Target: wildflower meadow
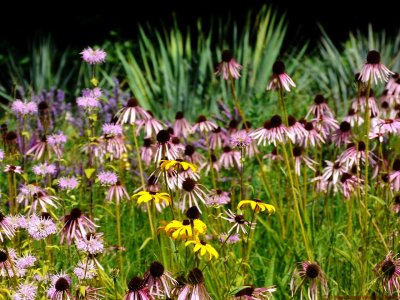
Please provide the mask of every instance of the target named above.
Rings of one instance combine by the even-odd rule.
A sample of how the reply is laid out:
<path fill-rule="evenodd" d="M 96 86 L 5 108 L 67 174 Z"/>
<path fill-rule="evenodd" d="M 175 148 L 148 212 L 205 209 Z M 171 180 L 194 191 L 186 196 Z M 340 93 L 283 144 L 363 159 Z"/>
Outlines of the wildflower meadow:
<path fill-rule="evenodd" d="M 0 299 L 27 300 L 107 299 L 144 300 L 160 299 L 195 300 L 220 299 L 400 299 L 399 215 L 400 211 L 400 85 L 400 35 L 392 37 L 369 28 L 369 34 L 351 33 L 345 43 L 336 46 L 322 28 L 320 44 L 312 50 L 305 41 L 283 48 L 287 26 L 284 17 L 264 6 L 258 13 L 250 13 L 244 28 L 238 28 L 233 22 L 205 29 L 199 20 L 196 30 L 185 32 L 175 26 L 161 31 L 145 25 L 140 26 L 138 40 L 109 42 L 70 50 L 56 49 L 49 38 L 34 44 L 27 64 L 11 52 L 4 62 L 9 74 L 8 80 L 0 82 L 1 109 L 0 120 Z"/>

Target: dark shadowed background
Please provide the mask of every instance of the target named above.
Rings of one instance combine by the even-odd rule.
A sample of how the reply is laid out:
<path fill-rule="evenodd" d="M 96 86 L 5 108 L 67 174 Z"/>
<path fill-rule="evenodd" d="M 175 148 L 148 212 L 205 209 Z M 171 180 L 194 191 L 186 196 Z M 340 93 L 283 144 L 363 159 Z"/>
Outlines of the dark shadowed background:
<path fill-rule="evenodd" d="M 292 40 L 307 39 L 314 43 L 319 39 L 320 30 L 317 24 L 321 24 L 334 41 L 340 42 L 346 38 L 349 30 L 359 29 L 366 31 L 368 23 L 372 23 L 376 30 L 386 29 L 390 34 L 399 30 L 398 11 L 394 5 L 376 3 L 372 6 L 361 2 L 352 2 L 349 8 L 350 1 L 319 1 L 318 5 L 305 1 L 263 1 L 259 0 L 213 1 L 209 0 L 197 1 L 131 1 L 128 6 L 128 1 L 110 1 L 105 5 L 92 1 L 54 1 L 53 8 L 34 0 L 24 4 L 16 1 L 8 3 L 7 9 L 3 9 L 0 19 L 0 45 L 1 49 L 12 46 L 23 51 L 27 44 L 38 36 L 51 34 L 59 47 L 70 45 L 76 47 L 83 47 L 94 44 L 101 44 L 103 40 L 110 38 L 110 31 L 116 32 L 124 39 L 136 37 L 138 23 L 149 22 L 159 27 L 172 25 L 173 16 L 176 16 L 181 27 L 186 28 L 195 24 L 196 19 L 201 18 L 207 25 L 213 18 L 230 16 L 241 26 L 249 9 L 258 10 L 263 4 L 272 5 L 282 14 L 286 13 L 286 19 L 289 25 L 285 44 L 290 44 Z"/>

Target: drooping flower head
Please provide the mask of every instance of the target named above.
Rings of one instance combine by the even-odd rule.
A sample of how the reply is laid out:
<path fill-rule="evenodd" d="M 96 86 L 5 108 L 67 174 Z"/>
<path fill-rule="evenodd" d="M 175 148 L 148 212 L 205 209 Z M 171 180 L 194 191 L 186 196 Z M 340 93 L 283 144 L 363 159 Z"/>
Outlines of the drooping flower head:
<path fill-rule="evenodd" d="M 48 297 L 52 300 L 66 300 L 73 299 L 71 295 L 70 289 L 72 281 L 71 280 L 69 276 L 68 276 L 64 273 L 59 273 L 61 274 L 54 275 L 52 276 L 51 281 L 51 286 L 47 293 Z"/>
<path fill-rule="evenodd" d="M 165 268 L 160 262 L 154 261 L 151 265 L 149 269 L 144 276 L 144 282 L 148 285 L 150 294 L 156 297 L 165 297 L 170 298 L 173 287 L 179 283 L 172 277 L 172 274 L 165 269 Z"/>
<path fill-rule="evenodd" d="M 363 67 L 360 73 L 359 78 L 362 82 L 369 82 L 370 80 L 376 84 L 377 84 L 378 80 L 382 82 L 387 82 L 390 74 L 391 75 L 395 73 L 391 71 L 385 66 L 381 62 L 381 57 L 379 51 L 373 50 L 368 52 L 366 62 Z"/>
<path fill-rule="evenodd" d="M 276 287 L 275 286 L 265 287 L 256 288 L 252 285 L 250 285 L 243 288 L 234 295 L 233 299 L 240 300 L 258 300 L 271 299 L 272 295 L 272 293 L 276 291 Z"/>
<path fill-rule="evenodd" d="M 272 69 L 272 73 L 273 73 L 270 79 L 269 83 L 267 87 L 267 90 L 271 90 L 284 89 L 288 92 L 290 92 L 290 87 L 296 87 L 295 83 L 294 82 L 290 76 L 285 72 L 285 66 L 283 62 L 278 60 L 273 65 Z"/>
<path fill-rule="evenodd" d="M 376 267 L 375 266 L 375 271 L 382 283 L 383 289 L 389 293 L 391 296 L 393 293 L 398 294 L 400 291 L 400 259 L 390 251 L 387 255 L 385 259 L 378 263 Z"/>
<path fill-rule="evenodd" d="M 239 72 L 242 68 L 242 66 L 236 62 L 236 61 L 233 57 L 233 53 L 229 50 L 223 50 L 222 53 L 222 60 L 219 64 L 217 68 L 216 75 L 222 75 L 224 79 L 224 80 L 228 80 L 231 78 L 236 79 L 240 78 L 240 74 Z"/>
<path fill-rule="evenodd" d="M 142 278 L 135 276 L 129 281 L 128 285 L 128 289 L 129 289 L 127 293 L 124 297 L 124 300 L 152 300 L 153 298 L 150 294 L 149 289 Z"/>

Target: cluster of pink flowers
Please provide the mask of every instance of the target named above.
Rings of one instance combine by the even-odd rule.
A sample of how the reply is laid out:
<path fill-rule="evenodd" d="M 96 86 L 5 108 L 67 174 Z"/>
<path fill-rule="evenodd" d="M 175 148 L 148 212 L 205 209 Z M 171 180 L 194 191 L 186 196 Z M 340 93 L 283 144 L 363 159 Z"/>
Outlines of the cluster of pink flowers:
<path fill-rule="evenodd" d="M 13 112 L 17 115 L 21 116 L 32 115 L 38 112 L 38 107 L 36 103 L 32 101 L 28 102 L 24 102 L 24 101 L 17 99 L 12 104 L 11 108 Z"/>

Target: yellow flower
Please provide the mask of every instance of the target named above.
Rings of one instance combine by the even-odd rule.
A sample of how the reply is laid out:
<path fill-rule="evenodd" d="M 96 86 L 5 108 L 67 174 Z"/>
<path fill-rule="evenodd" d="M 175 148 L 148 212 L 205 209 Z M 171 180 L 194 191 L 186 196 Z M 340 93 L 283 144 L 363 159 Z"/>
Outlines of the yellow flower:
<path fill-rule="evenodd" d="M 255 200 L 244 200 L 240 201 L 238 205 L 238 209 L 240 209 L 250 203 L 252 210 L 254 210 L 257 212 L 261 211 L 261 212 L 266 210 L 268 214 L 272 214 L 275 213 L 275 207 L 272 205 L 264 203 L 257 199 L 253 199 Z"/>
<path fill-rule="evenodd" d="M 218 252 L 215 249 L 215 248 L 203 241 L 199 240 L 193 240 L 185 242 L 185 246 L 192 244 L 194 244 L 195 245 L 193 249 L 194 253 L 199 252 L 201 256 L 205 256 L 203 255 L 208 254 L 208 260 L 210 260 L 214 257 L 217 259 L 219 256 Z"/>
<path fill-rule="evenodd" d="M 160 166 L 161 168 L 167 170 L 171 168 L 175 168 L 176 171 L 180 166 L 185 172 L 189 167 L 193 172 L 197 172 L 197 167 L 190 163 L 177 159 L 178 160 L 164 160 L 160 161 L 162 162 Z"/>
<path fill-rule="evenodd" d="M 171 235 L 173 239 L 178 239 L 176 238 L 181 237 L 183 239 L 192 238 L 198 235 L 199 234 L 203 234 L 205 233 L 207 228 L 206 226 L 201 220 L 195 219 L 193 222 L 193 231 L 195 232 L 192 232 L 192 227 L 189 220 L 177 221 L 179 220 L 174 220 L 169 223 L 165 226 L 165 230 L 167 234 L 167 235 Z"/>
<path fill-rule="evenodd" d="M 137 193 L 132 196 L 132 198 L 138 197 L 137 202 L 138 204 L 145 203 L 146 203 L 152 200 L 156 202 L 156 203 L 160 203 L 165 202 L 168 206 L 171 202 L 171 199 L 169 194 L 167 193 L 160 193 L 152 192 L 142 191 L 138 193 Z"/>

